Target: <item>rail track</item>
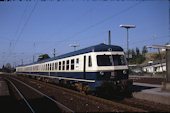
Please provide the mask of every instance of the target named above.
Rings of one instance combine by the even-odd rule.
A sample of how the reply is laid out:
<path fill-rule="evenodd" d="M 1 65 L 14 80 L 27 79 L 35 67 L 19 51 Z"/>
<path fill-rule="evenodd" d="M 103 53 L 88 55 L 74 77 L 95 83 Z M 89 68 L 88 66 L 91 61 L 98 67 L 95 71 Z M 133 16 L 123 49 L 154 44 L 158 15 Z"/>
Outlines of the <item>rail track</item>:
<path fill-rule="evenodd" d="M 63 103 L 64 103 L 75 111 L 78 112 L 98 112 L 110 112 L 114 111 L 115 112 L 125 112 L 129 111 L 136 112 L 145 112 L 145 110 L 140 109 L 115 102 L 114 102 L 104 99 L 89 95 L 87 95 L 80 93 L 79 92 L 68 89 L 61 87 L 56 86 L 52 84 L 50 84 L 43 82 L 31 79 L 27 80 L 25 80 L 29 78 L 22 77 L 18 77 L 23 81 L 24 81 L 28 84 L 33 84 L 31 85 L 38 89 L 44 92 L 48 95 L 53 95 L 54 97 L 57 100 Z M 61 96 L 60 98 L 57 96 L 56 95 L 60 95 Z M 56 94 L 54 95 L 52 94 Z"/>
<path fill-rule="evenodd" d="M 143 100 L 132 98 L 126 98 L 120 103 L 128 104 L 130 106 L 134 106 L 138 108 L 140 108 L 146 110 L 150 112 L 170 112 L 170 106 L 156 103 Z"/>
<path fill-rule="evenodd" d="M 161 105 L 132 98 L 127 98 L 120 100 L 110 100 L 97 97 L 90 95 L 86 95 L 79 92 L 61 87 L 55 85 L 40 81 L 36 80 L 21 76 L 14 75 L 12 76 L 7 76 L 9 77 L 13 77 L 16 79 L 18 79 L 25 82 L 25 83 L 30 85 L 36 89 L 37 89 L 46 94 L 47 95 L 48 95 L 57 101 L 67 106 L 72 109 L 76 112 L 150 112 L 154 111 L 161 112 L 170 112 L 169 107 L 170 106 L 161 106 Z"/>
<path fill-rule="evenodd" d="M 30 112 L 34 113 L 41 112 L 69 112 L 73 113 L 75 112 L 62 104 L 58 102 L 51 97 L 50 97 L 36 89 L 25 83 L 17 79 L 11 77 L 9 78 L 10 77 L 4 79 L 7 80 L 13 87 L 17 92 L 27 106 L 28 106 L 29 110 L 28 109 L 24 112 Z M 30 94 L 31 92 L 31 96 Z M 35 98 L 37 99 L 34 99 Z"/>
<path fill-rule="evenodd" d="M 129 106 L 137 108 L 142 109 L 148 112 L 170 112 L 170 106 L 161 104 L 148 101 L 138 99 L 134 98 L 125 98 L 121 100 L 115 100 L 115 99 L 111 101 L 114 101 L 115 103 L 115 101 L 119 103 L 128 105 Z"/>
<path fill-rule="evenodd" d="M 157 77 L 143 77 L 145 76 L 139 77 L 141 76 L 137 77 L 130 76 L 129 78 L 133 80 L 134 82 L 145 83 L 153 84 L 157 84 L 161 85 L 162 83 L 162 82 L 166 81 L 166 79 L 161 77 L 157 78 L 159 77 L 155 78 Z"/>
<path fill-rule="evenodd" d="M 19 95 L 24 101 L 27 106 L 28 106 L 29 110 L 33 113 L 35 113 L 35 112 L 31 106 L 22 94 L 19 90 L 14 84 L 14 83 L 7 79 L 4 80 L 6 80 L 12 85 Z"/>

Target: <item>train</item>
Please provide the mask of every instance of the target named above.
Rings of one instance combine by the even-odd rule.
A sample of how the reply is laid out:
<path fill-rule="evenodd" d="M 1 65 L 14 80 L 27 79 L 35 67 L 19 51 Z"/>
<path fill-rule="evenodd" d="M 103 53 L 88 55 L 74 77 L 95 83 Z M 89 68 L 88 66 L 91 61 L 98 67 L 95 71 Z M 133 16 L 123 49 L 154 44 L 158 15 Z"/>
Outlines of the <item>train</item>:
<path fill-rule="evenodd" d="M 48 59 L 24 65 L 17 66 L 16 69 L 16 73 L 23 74 L 33 75 L 37 77 L 51 78 L 51 79 L 55 80 L 56 83 L 70 84 L 80 90 L 85 91 L 93 91 L 97 89 L 98 88 L 105 87 L 104 85 L 110 84 L 122 91 L 129 88 L 133 83 L 132 82 L 129 78 L 128 71 L 128 66 L 124 51 L 123 50 L 120 46 L 113 45 L 109 45 L 102 43 L 97 45 L 96 45 L 85 48 L 58 56 Z M 108 89 L 111 90 L 113 89 Z"/>

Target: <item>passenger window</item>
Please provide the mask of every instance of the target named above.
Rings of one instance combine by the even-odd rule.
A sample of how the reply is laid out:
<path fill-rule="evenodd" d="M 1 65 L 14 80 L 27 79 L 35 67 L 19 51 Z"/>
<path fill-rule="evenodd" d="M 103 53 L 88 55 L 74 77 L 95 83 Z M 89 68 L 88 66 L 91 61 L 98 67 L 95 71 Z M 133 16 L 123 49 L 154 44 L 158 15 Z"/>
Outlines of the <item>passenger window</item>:
<path fill-rule="evenodd" d="M 52 70 L 52 64 L 50 62 L 50 70 Z"/>
<path fill-rule="evenodd" d="M 66 63 L 66 70 L 69 70 L 69 60 L 67 60 Z"/>
<path fill-rule="evenodd" d="M 52 70 L 54 70 L 54 63 L 52 63 Z"/>
<path fill-rule="evenodd" d="M 59 70 L 61 70 L 61 62 L 59 62 Z"/>
<path fill-rule="evenodd" d="M 77 57 L 76 62 L 76 64 L 79 64 L 79 59 Z"/>
<path fill-rule="evenodd" d="M 76 69 L 79 69 L 79 58 L 77 58 L 76 61 Z"/>
<path fill-rule="evenodd" d="M 56 61 L 55 66 L 55 70 L 57 70 L 58 64 Z"/>
<path fill-rule="evenodd" d="M 74 59 L 72 59 L 71 62 L 71 70 L 74 70 Z"/>
<path fill-rule="evenodd" d="M 49 63 L 48 65 L 48 71 L 50 68 Z"/>
<path fill-rule="evenodd" d="M 65 61 L 63 61 L 63 65 L 61 66 L 63 66 L 63 70 L 65 70 Z"/>
<path fill-rule="evenodd" d="M 88 61 L 89 61 L 88 64 L 89 67 L 92 67 L 92 61 L 91 56 L 89 56 Z"/>

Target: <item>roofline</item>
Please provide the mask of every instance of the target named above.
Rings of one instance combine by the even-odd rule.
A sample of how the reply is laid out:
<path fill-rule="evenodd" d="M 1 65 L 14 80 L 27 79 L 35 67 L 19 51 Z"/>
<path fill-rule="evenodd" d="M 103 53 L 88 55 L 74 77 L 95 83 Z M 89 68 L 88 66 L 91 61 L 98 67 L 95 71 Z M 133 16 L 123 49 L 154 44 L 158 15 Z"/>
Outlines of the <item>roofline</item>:
<path fill-rule="evenodd" d="M 71 52 L 61 55 L 51 58 L 43 60 L 28 64 L 17 66 L 18 67 L 31 65 L 36 64 L 44 63 L 45 62 L 49 62 L 55 60 L 64 58 L 78 55 L 92 52 L 107 51 L 105 50 L 110 51 L 107 49 L 111 49 L 110 48 L 114 50 L 112 51 L 123 51 L 123 50 L 120 46 L 112 45 L 107 45 L 102 43 L 100 44 L 88 47 L 75 51 Z M 103 49 L 100 49 L 100 45 L 102 48 Z"/>

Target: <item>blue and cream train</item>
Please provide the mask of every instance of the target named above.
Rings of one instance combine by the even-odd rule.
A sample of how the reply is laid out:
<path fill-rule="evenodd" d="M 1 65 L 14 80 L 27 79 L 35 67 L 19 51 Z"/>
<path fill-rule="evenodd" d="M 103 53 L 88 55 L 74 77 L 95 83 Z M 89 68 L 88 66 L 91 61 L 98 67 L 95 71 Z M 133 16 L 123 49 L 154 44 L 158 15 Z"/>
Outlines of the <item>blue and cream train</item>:
<path fill-rule="evenodd" d="M 17 73 L 21 73 L 39 76 L 40 77 L 52 78 L 59 82 L 64 81 L 75 84 L 84 84 L 88 85 L 90 90 L 94 90 L 98 87 L 102 86 L 102 84 L 106 82 L 110 82 L 116 84 L 122 84 L 124 88 L 125 87 L 130 84 L 130 80 L 128 78 L 128 67 L 127 63 L 123 49 L 119 46 L 109 45 L 104 44 L 101 44 L 97 45 L 86 48 L 72 52 L 52 58 L 33 63 L 25 65 L 19 66 L 15 69 Z"/>

